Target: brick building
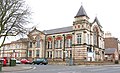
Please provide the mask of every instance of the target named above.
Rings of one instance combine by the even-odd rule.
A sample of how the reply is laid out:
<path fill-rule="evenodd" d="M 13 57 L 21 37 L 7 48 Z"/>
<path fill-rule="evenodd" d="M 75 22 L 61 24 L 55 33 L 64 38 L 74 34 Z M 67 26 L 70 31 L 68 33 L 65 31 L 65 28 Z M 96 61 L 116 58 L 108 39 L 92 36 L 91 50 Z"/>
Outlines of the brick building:
<path fill-rule="evenodd" d="M 110 59 L 114 60 L 112 61 L 120 59 L 120 40 L 119 42 L 118 38 L 112 37 L 111 33 L 107 32 L 109 33 L 105 33 L 105 37 L 104 41 L 105 45 L 105 49 L 109 49 L 109 52 L 113 50 L 114 49 L 116 50 L 110 54 L 109 55 L 109 56 L 112 55 L 112 58 Z M 111 50 L 110 51 L 110 49 L 111 49 Z M 106 53 L 105 52 L 105 54 L 106 54 Z"/>

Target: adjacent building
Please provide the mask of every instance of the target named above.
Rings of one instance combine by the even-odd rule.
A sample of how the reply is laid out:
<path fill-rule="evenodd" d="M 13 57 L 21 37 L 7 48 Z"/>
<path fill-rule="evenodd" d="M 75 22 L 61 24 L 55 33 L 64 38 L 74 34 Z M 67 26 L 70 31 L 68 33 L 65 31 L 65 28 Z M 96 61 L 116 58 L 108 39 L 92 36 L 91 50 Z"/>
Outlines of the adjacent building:
<path fill-rule="evenodd" d="M 105 37 L 104 41 L 105 45 L 105 53 L 106 57 L 105 55 L 106 59 L 107 60 L 112 60 L 110 61 L 119 60 L 120 58 L 120 40 L 119 42 L 118 38 L 112 37 L 111 33 L 110 32 L 106 32 L 108 33 L 105 33 Z"/>
<path fill-rule="evenodd" d="M 83 7 L 84 6 L 81 6 L 78 12 L 75 16 L 74 18 L 73 25 L 66 27 L 49 30 L 47 30 L 41 31 L 35 28 L 31 31 L 29 32 L 27 40 L 27 44 L 25 44 L 24 48 L 20 49 L 19 52 L 23 51 L 26 56 L 20 56 L 21 58 L 24 57 L 29 59 L 33 59 L 43 57 L 47 58 L 52 61 L 65 61 L 67 57 L 75 61 L 103 61 L 104 59 L 104 30 L 103 32 L 102 27 L 99 22 L 97 17 L 96 16 L 93 22 L 89 22 L 89 18 L 90 19 Z M 7 45 L 8 44 L 4 45 L 7 46 Z M 22 55 L 21 53 L 20 55 Z"/>
<path fill-rule="evenodd" d="M 0 57 L 14 58 L 18 59 L 25 58 L 27 57 L 26 53 L 27 55 L 27 45 L 28 43 L 27 38 L 20 38 L 19 40 L 13 41 L 10 43 L 8 43 L 4 44 L 4 45 L 1 50 L 0 53 Z"/>

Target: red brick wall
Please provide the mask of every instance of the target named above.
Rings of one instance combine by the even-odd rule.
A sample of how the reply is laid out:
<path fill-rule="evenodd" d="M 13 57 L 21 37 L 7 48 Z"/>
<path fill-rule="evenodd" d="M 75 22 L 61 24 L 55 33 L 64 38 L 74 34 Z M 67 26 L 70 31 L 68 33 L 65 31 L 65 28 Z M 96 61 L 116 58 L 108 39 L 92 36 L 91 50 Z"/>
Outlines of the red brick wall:
<path fill-rule="evenodd" d="M 103 39 L 106 41 L 104 41 L 105 45 L 105 49 L 108 48 L 114 48 L 118 49 L 118 39 L 116 38 L 107 38 Z"/>

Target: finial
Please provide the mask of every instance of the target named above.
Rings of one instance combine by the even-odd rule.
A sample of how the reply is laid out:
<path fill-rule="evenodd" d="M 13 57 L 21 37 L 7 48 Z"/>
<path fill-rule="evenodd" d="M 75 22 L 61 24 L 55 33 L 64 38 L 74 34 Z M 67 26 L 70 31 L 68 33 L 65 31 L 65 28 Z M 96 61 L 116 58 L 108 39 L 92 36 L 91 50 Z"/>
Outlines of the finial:
<path fill-rule="evenodd" d="M 83 5 L 82 1 L 81 4 L 82 5 Z"/>
<path fill-rule="evenodd" d="M 97 16 L 97 12 L 95 16 L 96 18 Z"/>

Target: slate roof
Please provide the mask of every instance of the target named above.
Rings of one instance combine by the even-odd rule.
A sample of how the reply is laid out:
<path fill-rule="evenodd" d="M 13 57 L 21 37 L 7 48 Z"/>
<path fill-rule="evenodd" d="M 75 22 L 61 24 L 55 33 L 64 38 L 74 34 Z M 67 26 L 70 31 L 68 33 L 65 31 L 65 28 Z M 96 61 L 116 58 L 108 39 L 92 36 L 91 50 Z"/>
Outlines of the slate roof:
<path fill-rule="evenodd" d="M 100 23 L 97 17 L 95 17 L 93 24 L 95 21 L 98 25 L 98 26 L 102 27 L 100 24 Z"/>
<path fill-rule="evenodd" d="M 21 38 L 15 41 L 10 42 L 12 43 L 16 43 L 21 42 L 27 42 L 28 40 L 28 38 Z"/>
<path fill-rule="evenodd" d="M 105 54 L 114 54 L 116 49 L 117 48 L 109 48 L 105 49 Z"/>
<path fill-rule="evenodd" d="M 75 17 L 83 16 L 87 16 L 89 18 L 87 15 L 87 14 L 82 5 L 81 6 L 78 12 Z"/>
<path fill-rule="evenodd" d="M 44 30 L 43 33 L 47 34 L 51 34 L 60 33 L 69 32 L 73 30 L 72 27 L 73 26 L 70 26 L 66 27 L 60 28 L 48 30 Z"/>

